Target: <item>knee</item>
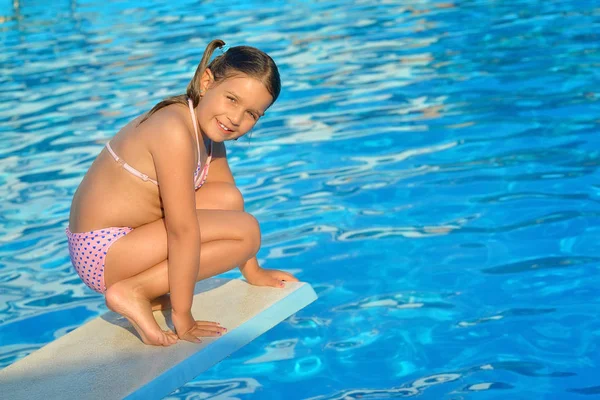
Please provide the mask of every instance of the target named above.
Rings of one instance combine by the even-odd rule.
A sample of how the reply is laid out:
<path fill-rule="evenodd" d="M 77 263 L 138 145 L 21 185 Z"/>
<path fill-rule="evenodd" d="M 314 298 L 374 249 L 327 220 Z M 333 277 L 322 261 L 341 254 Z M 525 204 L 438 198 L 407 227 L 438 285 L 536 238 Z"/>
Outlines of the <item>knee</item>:
<path fill-rule="evenodd" d="M 221 204 L 222 209 L 228 210 L 243 211 L 244 209 L 244 202 L 242 194 L 236 186 L 232 184 L 227 183 L 223 183 L 221 188 L 221 192 L 219 196 L 219 201 Z"/>
<path fill-rule="evenodd" d="M 212 209 L 221 210 L 244 211 L 244 203 L 242 195 L 235 185 L 227 182 L 207 182 L 203 187 L 196 191 L 196 209 Z"/>
<path fill-rule="evenodd" d="M 261 245 L 261 235 L 259 223 L 255 217 L 248 213 L 244 213 L 244 219 L 245 231 L 244 240 L 247 241 L 249 248 L 253 254 L 258 253 Z"/>

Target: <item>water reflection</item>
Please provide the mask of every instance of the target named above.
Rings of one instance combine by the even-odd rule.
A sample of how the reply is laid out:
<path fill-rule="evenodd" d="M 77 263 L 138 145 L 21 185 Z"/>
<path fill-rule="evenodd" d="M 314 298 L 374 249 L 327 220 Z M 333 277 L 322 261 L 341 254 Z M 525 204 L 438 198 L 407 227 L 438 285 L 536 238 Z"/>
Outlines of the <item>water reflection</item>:
<path fill-rule="evenodd" d="M 435 2 L 431 1 L 287 2 L 109 2 L 64 0 L 52 5 L 15 1 L 0 9 L 0 212 L 0 368 L 105 311 L 102 297 L 86 289 L 68 265 L 63 231 L 73 190 L 104 144 L 126 122 L 166 96 L 182 92 L 208 40 L 221 36 L 229 45 L 250 44 L 265 49 L 278 61 L 284 81 L 282 96 L 250 136 L 228 147 L 229 160 L 249 210 L 260 220 L 264 239 L 259 259 L 270 268 L 290 270 L 315 286 L 322 300 L 293 317 L 179 391 L 170 398 L 221 397 L 343 398 L 511 396 L 542 397 L 541 392 L 592 394 L 598 389 L 582 383 L 600 362 L 593 350 L 598 302 L 598 186 L 594 179 L 598 165 L 598 94 L 591 78 L 596 74 L 598 11 L 587 2 Z"/>

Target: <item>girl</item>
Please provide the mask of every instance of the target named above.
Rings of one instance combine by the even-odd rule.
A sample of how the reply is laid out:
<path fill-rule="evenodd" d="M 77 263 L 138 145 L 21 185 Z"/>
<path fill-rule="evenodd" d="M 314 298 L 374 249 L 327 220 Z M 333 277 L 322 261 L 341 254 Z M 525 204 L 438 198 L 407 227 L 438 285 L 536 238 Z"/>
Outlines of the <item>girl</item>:
<path fill-rule="evenodd" d="M 159 103 L 146 114 L 131 121 L 109 142 L 93 163 L 74 195 L 67 232 L 71 261 L 81 279 L 92 289 L 104 294 L 108 308 L 126 317 L 146 344 L 168 346 L 180 339 L 200 343 L 199 336 L 219 336 L 227 330 L 216 322 L 196 321 L 191 314 L 195 282 L 227 271 L 238 265 L 249 284 L 284 287 L 283 281 L 298 281 L 295 277 L 283 271 L 261 269 L 255 256 L 260 246 L 260 231 L 256 219 L 244 211 L 243 197 L 235 185 L 227 160 L 224 141 L 238 139 L 251 129 L 278 97 L 280 90 L 280 80 L 277 67 L 271 57 L 256 48 L 241 46 L 231 48 L 208 64 L 215 48 L 224 46 L 224 41 L 214 40 L 207 47 L 185 94 L 169 98 Z M 153 317 L 152 310 L 167 307 L 169 300 L 169 294 L 175 332 L 161 330 Z"/>

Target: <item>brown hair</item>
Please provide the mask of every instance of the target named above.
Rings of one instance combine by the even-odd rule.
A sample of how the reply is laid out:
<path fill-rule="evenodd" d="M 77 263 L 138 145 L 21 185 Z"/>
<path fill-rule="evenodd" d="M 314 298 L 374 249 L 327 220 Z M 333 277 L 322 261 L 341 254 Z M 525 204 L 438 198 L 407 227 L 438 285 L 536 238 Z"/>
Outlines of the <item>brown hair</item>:
<path fill-rule="evenodd" d="M 166 98 L 154 106 L 141 120 L 140 125 L 154 113 L 162 108 L 172 104 L 179 103 L 187 105 L 187 98 L 191 99 L 195 108 L 201 100 L 200 90 L 200 80 L 206 68 L 210 69 L 214 77 L 214 81 L 218 82 L 235 75 L 241 73 L 261 81 L 272 96 L 274 103 L 278 97 L 281 89 L 280 77 L 277 66 L 271 57 L 259 49 L 248 46 L 240 46 L 232 47 L 209 63 L 211 56 L 216 48 L 222 48 L 226 43 L 216 38 L 208 44 L 192 79 L 187 87 L 186 93 Z"/>

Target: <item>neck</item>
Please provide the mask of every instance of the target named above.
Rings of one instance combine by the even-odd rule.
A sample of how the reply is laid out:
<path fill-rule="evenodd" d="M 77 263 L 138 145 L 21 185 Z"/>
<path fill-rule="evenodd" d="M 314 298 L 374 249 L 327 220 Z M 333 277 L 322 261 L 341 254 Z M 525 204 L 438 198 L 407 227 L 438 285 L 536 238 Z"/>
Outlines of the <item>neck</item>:
<path fill-rule="evenodd" d="M 202 130 L 200 130 L 201 138 L 200 138 L 202 141 L 207 152 L 209 151 L 211 140 Z"/>
<path fill-rule="evenodd" d="M 200 119 L 199 112 L 199 106 L 194 108 L 192 103 L 192 111 L 194 115 L 195 119 L 196 127 L 194 128 L 198 130 L 198 138 L 199 144 L 201 140 L 205 150 L 208 154 L 210 143 L 210 139 L 202 129 L 199 123 Z M 194 122 L 193 120 L 192 123 Z"/>

